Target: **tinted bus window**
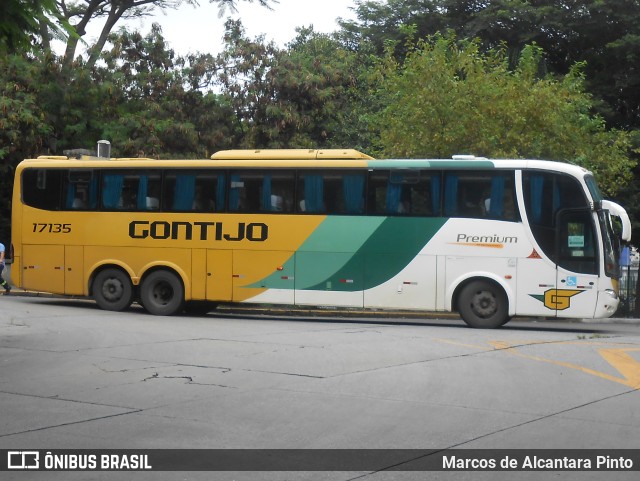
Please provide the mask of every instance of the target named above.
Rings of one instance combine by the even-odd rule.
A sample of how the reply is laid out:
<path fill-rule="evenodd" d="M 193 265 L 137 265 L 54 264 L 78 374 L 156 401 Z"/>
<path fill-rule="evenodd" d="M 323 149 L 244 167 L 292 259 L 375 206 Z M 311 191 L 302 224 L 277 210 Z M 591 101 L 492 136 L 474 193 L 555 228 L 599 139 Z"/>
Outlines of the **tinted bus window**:
<path fill-rule="evenodd" d="M 63 209 L 68 210 L 95 210 L 98 205 L 98 176 L 91 170 L 86 169 L 78 170 L 71 169 L 63 180 L 63 190 L 62 199 Z"/>
<path fill-rule="evenodd" d="M 532 233 L 539 245 L 548 257 L 554 261 L 558 262 L 558 254 L 556 250 L 557 219 L 558 215 L 563 209 L 580 208 L 589 208 L 588 203 L 580 183 L 575 178 L 565 175 L 546 172 L 536 172 L 524 171 L 523 176 L 523 188 L 525 208 Z"/>
<path fill-rule="evenodd" d="M 589 208 L 588 203 L 581 185 L 576 178 L 565 175 L 546 172 L 536 172 L 524 171 L 523 176 L 523 186 L 526 212 L 530 223 L 547 227 L 554 227 L 556 214 L 559 210 L 569 208 Z"/>
<path fill-rule="evenodd" d="M 164 210 L 169 211 L 219 212 L 224 211 L 225 203 L 226 175 L 222 172 L 210 170 L 186 171 L 169 170 L 165 172 L 164 195 Z"/>
<path fill-rule="evenodd" d="M 25 204 L 37 208 L 47 210 L 59 210 L 61 202 L 62 183 L 68 174 L 68 170 L 40 169 L 25 169 L 22 174 L 22 199 Z"/>
<path fill-rule="evenodd" d="M 233 212 L 253 213 L 270 212 L 281 212 L 286 213 L 293 212 L 295 192 L 295 177 L 293 171 L 282 171 L 278 170 L 264 171 L 237 170 L 230 173 L 229 178 L 228 211 Z"/>
<path fill-rule="evenodd" d="M 432 216 L 439 214 L 440 190 L 439 186 L 440 178 L 439 174 L 433 174 L 427 171 L 400 171 L 372 171 L 369 175 L 368 200 L 368 213 L 375 215 L 399 215 Z"/>
<path fill-rule="evenodd" d="M 336 171 L 304 170 L 299 171 L 296 208 L 299 213 L 320 214 L 342 214 L 355 215 L 364 214 L 365 206 L 364 200 L 365 192 L 365 173 L 356 171 Z"/>
<path fill-rule="evenodd" d="M 102 170 L 101 205 L 104 210 L 143 211 L 159 210 L 159 203 L 161 176 L 159 171 L 130 171 Z"/>
<path fill-rule="evenodd" d="M 514 185 L 514 172 L 484 171 L 460 171 L 458 172 L 444 172 L 443 216 L 448 217 L 459 217 L 482 218 L 511 221 L 519 220 Z"/>

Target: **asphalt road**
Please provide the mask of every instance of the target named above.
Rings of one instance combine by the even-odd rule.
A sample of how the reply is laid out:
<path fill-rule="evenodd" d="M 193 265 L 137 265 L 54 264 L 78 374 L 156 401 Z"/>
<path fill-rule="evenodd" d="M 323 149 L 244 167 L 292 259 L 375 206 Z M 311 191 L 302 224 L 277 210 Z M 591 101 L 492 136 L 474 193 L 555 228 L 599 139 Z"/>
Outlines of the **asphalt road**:
<path fill-rule="evenodd" d="M 640 448 L 640 324 L 513 321 L 500 330 L 472 330 L 456 317 L 438 319 L 370 317 L 366 318 L 306 317 L 302 314 L 249 315 L 225 310 L 198 317 L 154 317 L 136 308 L 124 313 L 101 312 L 91 301 L 17 296 L 0 296 L 0 449 L 268 449 L 611 449 Z M 80 473 L 0 472 L 1 479 L 128 479 L 143 480 L 220 479 L 224 480 L 265 479 L 391 480 L 436 479 L 580 479 L 639 480 L 640 472 L 393 472 L 372 470 L 359 472 L 227 472 Z"/>

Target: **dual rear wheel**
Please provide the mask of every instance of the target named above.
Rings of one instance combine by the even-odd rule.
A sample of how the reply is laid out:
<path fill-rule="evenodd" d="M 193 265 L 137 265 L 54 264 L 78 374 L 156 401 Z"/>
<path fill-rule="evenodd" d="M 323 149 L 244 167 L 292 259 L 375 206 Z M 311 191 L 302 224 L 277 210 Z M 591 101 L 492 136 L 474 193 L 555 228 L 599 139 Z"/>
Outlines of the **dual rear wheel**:
<path fill-rule="evenodd" d="M 181 310 L 184 302 L 184 287 L 180 278 L 172 271 L 162 269 L 151 272 L 143 278 L 140 287 L 140 302 L 146 311 L 155 315 L 172 315 Z M 134 298 L 134 289 L 130 279 L 126 272 L 118 268 L 107 268 L 97 274 L 92 284 L 93 297 L 102 309 L 114 311 L 122 311 L 130 306 Z"/>

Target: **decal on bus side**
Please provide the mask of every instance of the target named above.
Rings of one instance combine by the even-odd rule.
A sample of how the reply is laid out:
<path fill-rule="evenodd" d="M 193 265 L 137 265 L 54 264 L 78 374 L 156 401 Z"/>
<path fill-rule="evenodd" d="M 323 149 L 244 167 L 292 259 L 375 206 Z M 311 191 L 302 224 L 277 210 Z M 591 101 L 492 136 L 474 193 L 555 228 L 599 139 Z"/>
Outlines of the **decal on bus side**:
<path fill-rule="evenodd" d="M 261 223 L 239 223 L 234 227 L 227 229 L 225 224 L 221 222 L 179 222 L 155 221 L 153 222 L 139 220 L 129 223 L 129 237 L 136 239 L 144 239 L 148 238 L 159 239 L 174 239 L 193 240 L 195 234 L 196 238 L 203 241 L 212 239 L 218 241 L 227 241 L 236 242 L 246 240 L 253 242 L 263 242 L 267 240 L 269 235 L 268 225 Z"/>
<path fill-rule="evenodd" d="M 559 289 L 550 289 L 545 291 L 543 295 L 536 295 L 530 294 L 530 296 L 542 302 L 548 309 L 557 310 L 564 310 L 571 307 L 571 298 L 576 295 L 585 291 L 581 290 Z"/>
<path fill-rule="evenodd" d="M 504 244 L 518 244 L 518 238 L 514 236 L 500 236 L 496 234 L 492 235 L 471 235 L 460 233 L 458 233 L 456 242 L 449 244 L 458 245 L 497 248 L 504 248 Z"/>

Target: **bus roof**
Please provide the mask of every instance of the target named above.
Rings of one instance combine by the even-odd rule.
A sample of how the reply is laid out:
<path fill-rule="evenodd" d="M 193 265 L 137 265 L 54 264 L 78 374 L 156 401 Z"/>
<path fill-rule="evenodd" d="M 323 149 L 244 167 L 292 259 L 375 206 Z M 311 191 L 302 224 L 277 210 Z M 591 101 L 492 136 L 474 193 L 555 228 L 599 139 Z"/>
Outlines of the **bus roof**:
<path fill-rule="evenodd" d="M 375 159 L 368 155 L 353 149 L 262 149 L 260 150 L 223 150 L 212 155 L 210 159 L 178 159 L 164 160 L 145 158 L 105 158 L 85 156 L 80 157 L 54 156 L 41 156 L 36 159 L 27 159 L 21 164 L 21 168 L 28 166 L 66 168 L 122 168 L 151 167 L 184 168 L 219 167 L 230 168 L 259 168 L 263 167 L 286 168 L 324 168 L 421 169 L 529 169 L 562 172 L 579 177 L 589 174 L 588 170 L 572 164 L 554 161 L 523 159 L 492 159 L 470 156 L 455 156 L 451 159 Z"/>
<path fill-rule="evenodd" d="M 325 149 L 321 150 L 311 149 L 261 149 L 259 150 L 225 150 L 217 152 L 211 156 L 211 160 L 238 160 L 242 159 L 253 160 L 307 160 L 330 159 L 334 160 L 341 159 L 365 159 L 370 160 L 374 158 L 354 149 Z"/>

